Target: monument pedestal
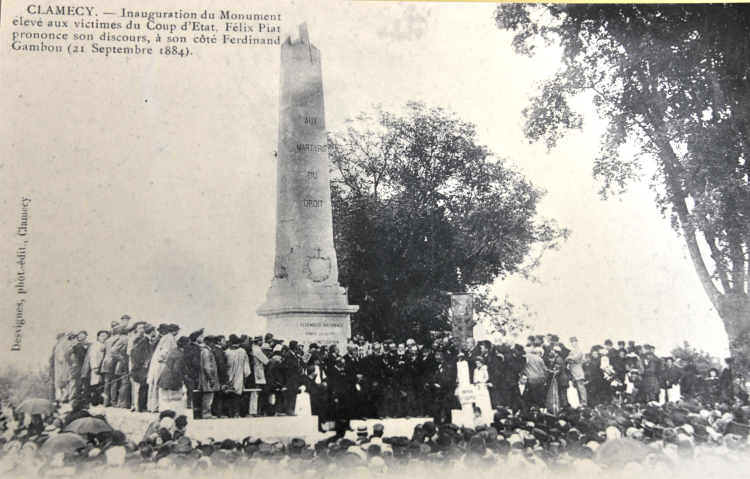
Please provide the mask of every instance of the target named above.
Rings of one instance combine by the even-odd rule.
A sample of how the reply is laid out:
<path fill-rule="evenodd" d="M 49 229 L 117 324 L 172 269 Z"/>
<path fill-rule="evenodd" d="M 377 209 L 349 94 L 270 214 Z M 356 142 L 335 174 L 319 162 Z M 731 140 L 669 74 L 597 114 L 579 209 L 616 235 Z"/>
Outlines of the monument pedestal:
<path fill-rule="evenodd" d="M 291 309 L 272 314 L 262 313 L 267 316 L 266 330 L 276 337 L 284 339 L 288 342 L 292 340 L 296 340 L 307 347 L 312 343 L 329 346 L 335 344 L 341 349 L 346 347 L 347 341 L 351 335 L 350 314 L 357 311 L 357 306 L 342 310 L 313 310 Z"/>

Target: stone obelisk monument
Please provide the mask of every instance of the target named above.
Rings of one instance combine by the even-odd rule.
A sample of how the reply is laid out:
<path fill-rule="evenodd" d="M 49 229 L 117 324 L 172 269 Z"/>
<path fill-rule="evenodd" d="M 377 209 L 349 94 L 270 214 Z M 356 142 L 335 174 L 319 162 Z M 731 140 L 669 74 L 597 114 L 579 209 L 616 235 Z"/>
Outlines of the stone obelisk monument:
<path fill-rule="evenodd" d="M 350 315 L 358 310 L 358 306 L 349 305 L 346 290 L 339 285 L 337 261 L 333 241 L 330 181 L 320 51 L 310 43 L 306 23 L 299 27 L 299 39 L 293 41 L 289 36 L 281 47 L 280 111 L 279 117 L 276 244 L 274 275 L 265 303 L 257 312 L 267 319 L 267 331 L 287 341 L 296 340 L 306 345 L 313 343 L 344 346 L 350 335 Z"/>

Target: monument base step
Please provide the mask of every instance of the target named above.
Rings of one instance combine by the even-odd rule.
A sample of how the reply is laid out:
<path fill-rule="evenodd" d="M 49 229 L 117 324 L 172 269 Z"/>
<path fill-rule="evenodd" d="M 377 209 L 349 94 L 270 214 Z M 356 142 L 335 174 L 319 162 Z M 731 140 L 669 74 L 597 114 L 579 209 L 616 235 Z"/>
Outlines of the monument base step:
<path fill-rule="evenodd" d="M 273 417 L 235 418 L 195 420 L 189 422 L 186 431 L 188 436 L 204 442 L 211 438 L 215 440 L 232 439 L 238 441 L 250 436 L 262 439 L 266 442 L 277 441 L 287 442 L 293 438 L 302 438 L 310 441 L 319 437 L 317 416 L 276 416 Z"/>

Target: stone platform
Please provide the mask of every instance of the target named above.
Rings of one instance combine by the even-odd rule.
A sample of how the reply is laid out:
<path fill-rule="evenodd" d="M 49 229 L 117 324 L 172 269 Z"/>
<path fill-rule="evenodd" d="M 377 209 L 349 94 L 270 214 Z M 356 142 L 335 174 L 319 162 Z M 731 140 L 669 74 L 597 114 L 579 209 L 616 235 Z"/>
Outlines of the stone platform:
<path fill-rule="evenodd" d="M 188 419 L 188 424 L 186 432 L 188 436 L 204 442 L 210 438 L 217 440 L 229 439 L 240 440 L 249 436 L 260 438 L 266 441 L 277 441 L 287 442 L 293 438 L 298 437 L 311 441 L 316 440 L 331 434 L 323 434 L 318 431 L 318 421 L 317 416 L 289 416 L 219 419 L 194 420 L 190 409 L 184 412 Z M 150 424 L 158 419 L 158 413 L 136 413 L 125 409 L 113 408 L 105 408 L 105 415 L 107 420 L 113 428 L 123 431 L 129 438 L 137 442 L 142 439 Z"/>
<path fill-rule="evenodd" d="M 310 442 L 318 440 L 321 435 L 318 430 L 318 421 L 317 416 L 277 416 L 269 417 L 195 420 L 189 422 L 186 432 L 188 436 L 204 442 L 210 438 L 217 440 L 230 439 L 239 441 L 249 436 L 262 439 L 267 442 L 280 441 L 285 443 L 294 438 L 302 438 Z"/>
<path fill-rule="evenodd" d="M 211 438 L 218 440 L 228 439 L 241 440 L 249 436 L 259 438 L 265 441 L 280 441 L 286 443 L 296 437 L 305 439 L 309 444 L 332 436 L 333 432 L 319 432 L 317 416 L 298 417 L 294 416 L 197 420 L 192 419 L 192 411 L 188 410 L 184 412 L 188 418 L 187 435 L 203 442 Z M 123 431 L 128 437 L 137 443 L 142 440 L 150 424 L 158 419 L 158 413 L 139 413 L 117 408 L 106 408 L 105 413 L 106 418 L 113 428 Z M 411 437 L 415 426 L 433 419 L 428 417 L 415 417 L 413 418 L 399 418 L 352 420 L 350 426 L 352 431 L 346 436 L 355 440 L 357 427 L 367 427 L 368 435 L 372 435 L 374 424 L 383 424 L 385 436 L 402 436 Z M 460 415 L 461 410 L 453 412 Z"/>

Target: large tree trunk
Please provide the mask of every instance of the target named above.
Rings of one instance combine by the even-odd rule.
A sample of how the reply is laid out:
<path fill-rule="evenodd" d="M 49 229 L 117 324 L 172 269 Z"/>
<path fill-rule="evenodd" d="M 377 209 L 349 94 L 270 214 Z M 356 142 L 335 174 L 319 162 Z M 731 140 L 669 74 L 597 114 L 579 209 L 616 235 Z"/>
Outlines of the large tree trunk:
<path fill-rule="evenodd" d="M 718 302 L 718 312 L 724 323 L 728 337 L 731 356 L 735 359 L 737 367 L 745 371 L 750 370 L 750 298 L 746 293 L 731 292 L 721 296 Z"/>

